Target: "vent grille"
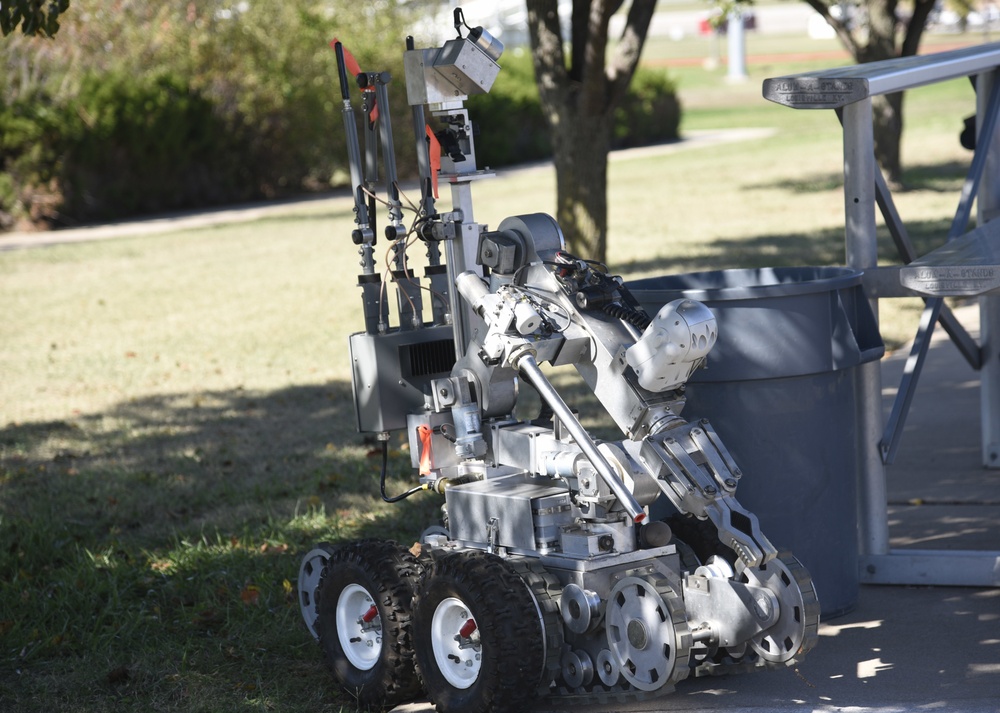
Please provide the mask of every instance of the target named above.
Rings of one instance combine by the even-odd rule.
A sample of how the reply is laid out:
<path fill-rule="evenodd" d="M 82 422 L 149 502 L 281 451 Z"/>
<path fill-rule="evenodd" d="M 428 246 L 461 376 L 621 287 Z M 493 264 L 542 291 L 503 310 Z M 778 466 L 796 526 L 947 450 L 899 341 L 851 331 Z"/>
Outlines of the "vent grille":
<path fill-rule="evenodd" d="M 446 339 L 408 345 L 400 350 L 401 368 L 405 376 L 413 377 L 421 377 L 440 374 L 449 373 L 454 365 L 455 361 L 455 351 L 453 339 Z"/>

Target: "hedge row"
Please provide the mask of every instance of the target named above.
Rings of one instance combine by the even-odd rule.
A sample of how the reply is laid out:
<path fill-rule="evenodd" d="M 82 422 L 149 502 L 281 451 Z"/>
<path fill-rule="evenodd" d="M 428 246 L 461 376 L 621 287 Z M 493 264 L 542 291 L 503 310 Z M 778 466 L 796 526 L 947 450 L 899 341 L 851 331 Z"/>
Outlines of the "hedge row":
<path fill-rule="evenodd" d="M 114 74 L 86 77 L 74 101 L 61 104 L 42 93 L 0 108 L 0 153 L 4 158 L 4 182 L 0 184 L 0 205 L 9 214 L 16 215 L 19 208 L 31 220 L 63 224 L 120 217 L 202 205 L 251 196 L 245 184 L 254 171 L 236 157 L 245 156 L 239 133 L 225 126 L 208 99 L 190 90 L 181 79 L 168 75 L 137 79 Z"/>
<path fill-rule="evenodd" d="M 41 89 L 0 105 L 0 231 L 26 222 L 56 226 L 117 219 L 151 213 L 250 200 L 325 188 L 347 174 L 339 94 L 329 77 L 319 77 L 310 90 L 270 109 L 251 111 L 180 71 L 142 75 L 114 70 L 85 74 L 73 95 L 61 97 Z M 480 164 L 497 167 L 547 158 L 551 151 L 528 55 L 504 57 L 503 70 L 490 94 L 470 99 L 469 110 L 480 131 L 476 146 Z M 663 71 L 638 71 L 629 98 L 616 114 L 616 145 L 631 146 L 675 139 L 681 114 L 674 86 Z M 400 176 L 406 178 L 414 166 L 410 118 L 401 77 L 391 85 L 393 122 Z"/>
<path fill-rule="evenodd" d="M 489 94 L 472 97 L 468 102 L 470 114 L 480 131 L 480 137 L 477 141 L 477 155 L 481 164 L 495 167 L 546 159 L 552 156 L 551 143 L 541 109 L 530 56 L 523 53 L 501 58 L 502 70 Z M 678 139 L 682 111 L 675 85 L 665 70 L 640 67 L 634 76 L 627 96 L 615 114 L 613 148 L 623 148 L 661 143 Z"/>

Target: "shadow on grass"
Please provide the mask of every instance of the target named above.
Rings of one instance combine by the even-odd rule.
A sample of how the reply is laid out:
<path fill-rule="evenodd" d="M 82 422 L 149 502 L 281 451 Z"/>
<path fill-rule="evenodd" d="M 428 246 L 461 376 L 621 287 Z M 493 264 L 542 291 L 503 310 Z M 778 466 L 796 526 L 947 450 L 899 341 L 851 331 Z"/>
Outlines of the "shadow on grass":
<path fill-rule="evenodd" d="M 410 543 L 438 516 L 438 497 L 423 493 L 396 505 L 383 504 L 377 492 L 382 453 L 355 433 L 350 385 L 339 383 L 294 386 L 268 393 L 234 391 L 145 397 L 124 402 L 105 412 L 62 421 L 6 425 L 0 434 L 0 710 L 45 711 L 61 704 L 79 710 L 244 710 L 248 704 L 294 711 L 351 710 L 350 701 L 337 694 L 319 651 L 301 621 L 295 584 L 301 555 L 319 543 L 373 536 Z M 412 483 L 409 456 L 394 443 L 389 462 L 388 492 L 397 494 Z"/>
<path fill-rule="evenodd" d="M 745 268 L 844 265 L 844 228 L 835 228 L 803 233 L 790 232 L 735 238 L 718 238 L 705 241 L 700 251 L 679 256 L 659 256 L 645 260 L 638 260 L 616 266 L 626 279 L 655 274 L 671 274 L 736 267 Z M 943 219 L 930 221 L 914 221 L 906 223 L 908 234 L 918 253 L 922 255 L 944 243 L 952 221 Z M 878 226 L 878 252 L 880 264 L 898 264 L 902 262 L 886 228 Z"/>
<path fill-rule="evenodd" d="M 958 193 L 969 169 L 970 164 L 956 161 L 934 164 L 918 164 L 904 169 L 904 190 L 917 190 L 956 194 L 956 204 L 958 199 Z M 970 161 L 972 155 L 970 151 Z"/>
<path fill-rule="evenodd" d="M 379 450 L 354 431 L 353 404 L 349 384 L 335 383 L 324 385 L 294 386 L 267 394 L 242 391 L 153 396 L 127 401 L 106 412 L 63 421 L 9 425 L 0 430 L 0 470 L 3 474 L 4 499 L 0 505 L 7 518 L 40 518 L 79 526 L 89 539 L 127 535 L 149 546 L 176 532 L 192 532 L 206 527 L 231 528 L 262 517 L 291 517 L 296 512 L 323 507 L 334 520 L 352 509 L 376 510 L 376 518 L 344 528 L 360 536 L 383 534 L 382 527 L 394 527 L 393 534 L 402 535 L 398 524 L 408 519 L 399 510 L 413 509 L 408 502 L 382 513 L 378 507 Z M 410 472 L 408 455 L 395 449 L 390 460 L 390 484 L 403 488 L 397 478 Z"/>
<path fill-rule="evenodd" d="M 948 161 L 947 162 L 928 164 L 915 164 L 904 167 L 903 187 L 896 190 L 909 191 L 928 191 L 944 193 L 956 193 L 956 197 L 969 168 L 968 162 Z M 838 171 L 820 171 L 807 176 L 799 176 L 756 185 L 756 187 L 786 191 L 792 194 L 804 194 L 827 191 L 840 191 L 845 183 L 843 173 Z"/>

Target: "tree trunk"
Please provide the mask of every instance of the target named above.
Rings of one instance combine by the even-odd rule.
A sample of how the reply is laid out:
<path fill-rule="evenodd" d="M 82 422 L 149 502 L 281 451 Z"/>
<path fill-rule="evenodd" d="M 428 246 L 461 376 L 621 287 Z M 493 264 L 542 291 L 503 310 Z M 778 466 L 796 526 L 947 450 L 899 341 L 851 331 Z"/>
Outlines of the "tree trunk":
<path fill-rule="evenodd" d="M 807 4 L 820 13 L 835 30 L 841 42 L 858 63 L 862 63 L 916 55 L 923 32 L 936 0 L 914 0 L 910 18 L 905 25 L 901 44 L 898 44 L 900 23 L 897 14 L 897 0 L 860 0 L 858 16 L 851 18 L 833 18 L 829 8 L 838 4 L 837 0 L 805 0 Z M 876 158 L 890 185 L 899 187 L 902 182 L 901 140 L 903 125 L 903 93 L 873 97 L 873 128 Z"/>
<path fill-rule="evenodd" d="M 903 127 L 903 92 L 898 92 L 893 94 L 876 96 L 872 98 L 874 144 L 876 160 L 883 170 L 887 183 L 893 188 L 902 187 L 901 139 Z"/>
<path fill-rule="evenodd" d="M 602 114 L 597 116 L 578 116 L 564 122 L 561 129 L 552 134 L 555 140 L 554 155 L 557 179 L 557 220 L 565 235 L 570 251 L 580 257 L 602 261 L 606 260 L 608 211 L 607 198 L 607 161 L 610 148 L 610 116 Z"/>
<path fill-rule="evenodd" d="M 608 29 L 610 18 L 622 5 L 621 0 L 573 0 L 570 54 L 568 63 L 561 31 L 557 0 L 533 0 L 527 3 L 533 62 L 542 105 L 552 138 L 557 179 L 557 219 L 566 237 L 569 249 L 582 257 L 603 262 L 607 256 L 607 160 L 610 148 L 614 111 L 624 96 L 636 67 L 655 7 L 654 0 L 634 0 L 629 9 L 624 30 L 612 53 L 612 60 L 605 66 L 608 47 Z"/>
<path fill-rule="evenodd" d="M 891 186 L 901 184 L 902 170 L 900 148 L 902 125 L 902 93 L 892 95 L 879 95 L 872 98 L 873 118 L 873 128 L 876 158 Z M 861 16 L 864 20 L 861 28 L 866 41 L 855 49 L 855 58 L 861 63 L 884 60 L 900 56 L 895 43 L 899 24 L 896 12 L 896 0 L 864 0 L 862 6 L 867 10 Z"/>

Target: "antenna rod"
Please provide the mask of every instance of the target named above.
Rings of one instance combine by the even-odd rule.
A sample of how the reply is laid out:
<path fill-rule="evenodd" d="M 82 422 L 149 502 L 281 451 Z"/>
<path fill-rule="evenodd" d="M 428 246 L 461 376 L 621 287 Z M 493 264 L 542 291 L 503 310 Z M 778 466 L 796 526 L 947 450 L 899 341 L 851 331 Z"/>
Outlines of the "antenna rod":
<path fill-rule="evenodd" d="M 351 103 L 347 71 L 343 45 L 338 41 L 334 43 L 342 98 L 342 110 L 351 180 L 351 189 L 354 198 L 357 228 L 351 235 L 355 244 L 369 246 L 373 243 L 374 233 L 370 226 L 367 206 L 364 200 L 361 156 L 354 113 Z M 370 250 L 362 250 L 364 274 L 374 274 L 374 261 Z"/>

